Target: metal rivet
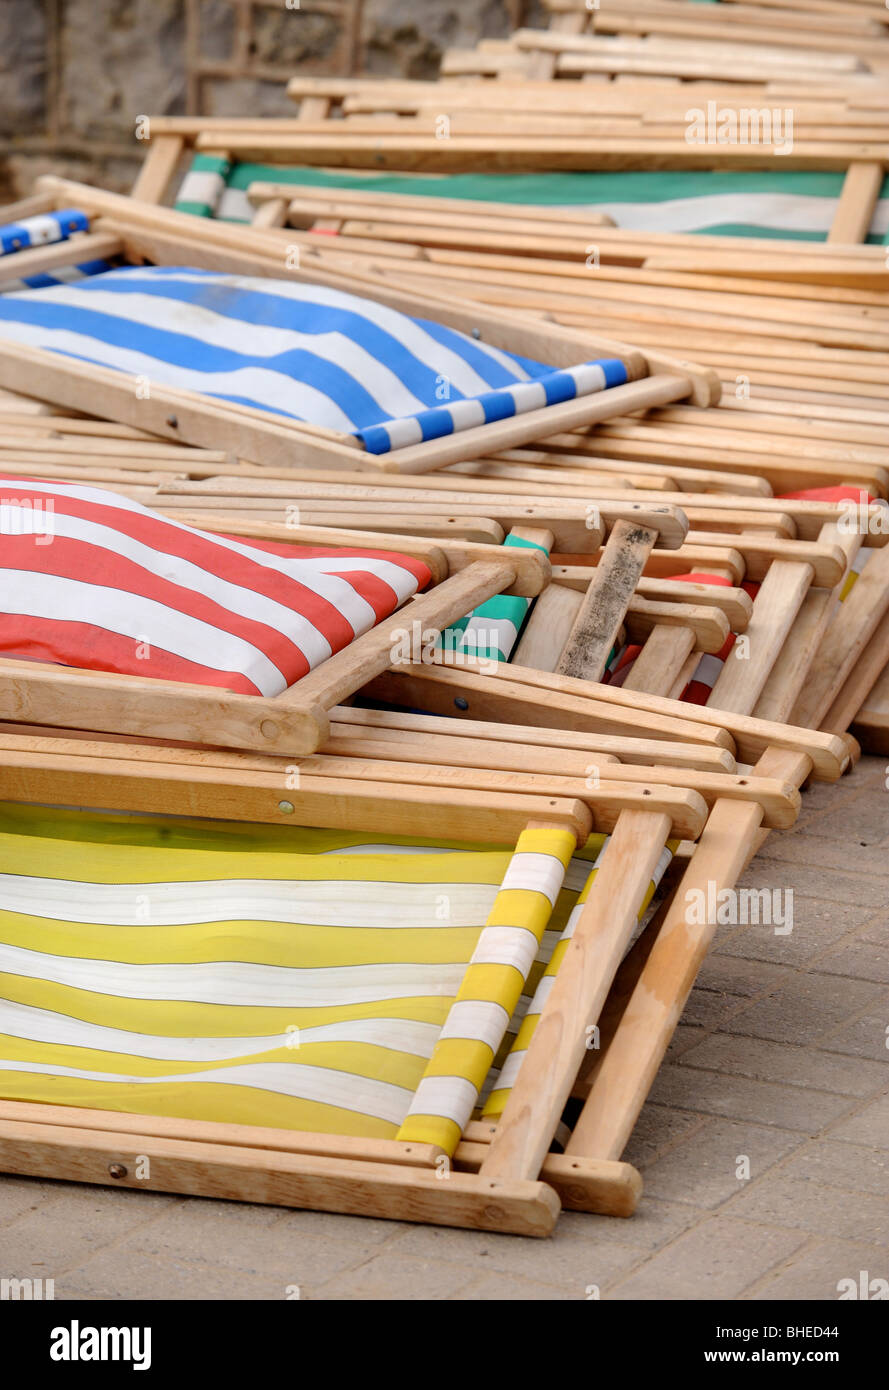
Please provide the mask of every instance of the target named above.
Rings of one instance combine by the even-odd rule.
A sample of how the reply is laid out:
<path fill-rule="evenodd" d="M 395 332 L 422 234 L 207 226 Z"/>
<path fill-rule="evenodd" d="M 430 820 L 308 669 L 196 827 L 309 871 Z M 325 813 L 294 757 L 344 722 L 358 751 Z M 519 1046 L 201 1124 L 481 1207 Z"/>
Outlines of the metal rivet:
<path fill-rule="evenodd" d="M 288 815 L 293 814 L 294 810 L 294 806 L 290 801 L 283 800 L 278 803 L 278 808 L 283 814 Z"/>
<path fill-rule="evenodd" d="M 457 697 L 454 702 L 457 708 L 463 711 L 467 711 L 469 707 L 468 701 L 463 697 Z"/>
<path fill-rule="evenodd" d="M 472 329 L 472 337 L 477 340 L 480 340 L 482 336 L 482 330 L 476 327 Z"/>
<path fill-rule="evenodd" d="M 117 1179 L 121 1179 L 127 1177 L 127 1168 L 123 1164 L 117 1163 L 111 1163 L 108 1170 L 111 1177 Z"/>
<path fill-rule="evenodd" d="M 166 419 L 166 423 L 170 428 L 177 429 L 178 427 L 178 417 L 174 414 L 170 414 Z"/>

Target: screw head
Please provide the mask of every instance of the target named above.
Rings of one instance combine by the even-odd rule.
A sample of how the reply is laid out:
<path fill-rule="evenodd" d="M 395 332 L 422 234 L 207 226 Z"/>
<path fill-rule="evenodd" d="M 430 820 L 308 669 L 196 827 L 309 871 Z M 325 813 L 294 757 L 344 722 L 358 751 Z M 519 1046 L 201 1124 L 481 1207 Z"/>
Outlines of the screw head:
<path fill-rule="evenodd" d="M 469 702 L 463 697 L 457 697 L 454 702 L 456 707 L 462 711 L 467 711 L 469 708 Z"/>
<path fill-rule="evenodd" d="M 166 423 L 170 428 L 177 429 L 178 427 L 178 417 L 174 414 L 170 414 L 166 419 Z"/>
<path fill-rule="evenodd" d="M 278 809 L 282 814 L 289 815 L 294 813 L 294 804 L 286 800 L 283 800 L 278 803 Z"/>
<path fill-rule="evenodd" d="M 127 1169 L 125 1165 L 118 1163 L 111 1163 L 108 1170 L 111 1177 L 117 1179 L 121 1179 L 127 1176 Z"/>

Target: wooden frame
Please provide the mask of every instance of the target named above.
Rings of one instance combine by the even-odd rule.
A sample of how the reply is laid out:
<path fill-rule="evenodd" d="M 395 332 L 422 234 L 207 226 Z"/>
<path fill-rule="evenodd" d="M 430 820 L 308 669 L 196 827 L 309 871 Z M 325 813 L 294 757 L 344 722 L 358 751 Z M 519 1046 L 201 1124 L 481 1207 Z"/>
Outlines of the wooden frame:
<path fill-rule="evenodd" d="M 562 1203 L 575 1209 L 629 1216 L 641 1191 L 640 1177 L 628 1164 L 591 1156 L 579 1140 L 567 1159 L 550 1152 L 564 1102 L 575 1084 L 587 1036 L 575 1023 L 598 1016 L 665 839 L 672 833 L 697 839 L 708 816 L 701 790 L 712 806 L 728 788 L 735 812 L 756 823 L 783 824 L 796 817 L 798 797 L 781 784 L 716 774 L 684 773 L 672 789 L 649 768 L 608 768 L 632 774 L 622 782 L 603 781 L 593 793 L 580 778 L 528 773 L 506 793 L 500 783 L 508 774 L 482 771 L 494 745 L 467 738 L 483 758 L 479 767 L 453 780 L 438 763 L 386 763 L 396 733 L 384 715 L 340 710 L 344 729 L 377 726 L 384 739 L 359 756 L 330 756 L 328 774 L 315 775 L 325 758 L 301 763 L 299 789 L 288 794 L 300 821 L 408 834 L 422 805 L 425 833 L 453 836 L 455 820 L 466 837 L 502 843 L 528 822 L 566 827 L 582 843 L 593 821 L 613 835 L 607 851 L 538 1030 L 500 1124 L 469 1122 L 452 1166 L 435 1145 L 354 1139 L 10 1101 L 0 1102 L 0 1168 L 4 1171 L 340 1211 L 534 1235 L 549 1234 Z M 1 733 L 0 797 L 8 800 L 114 804 L 123 809 L 278 820 L 272 801 L 288 763 L 206 751 L 174 755 L 160 748 Z M 353 790 L 345 803 L 342 772 L 350 766 L 373 788 L 367 800 Z M 150 1178 L 135 1179 L 133 1154 L 150 1156 Z M 545 1043 L 554 1028 L 567 1044 L 552 1053 Z M 599 927 L 605 912 L 610 923 L 606 951 Z M 433 796 L 420 788 L 439 769 Z M 621 1112 L 631 1129 L 634 1101 Z M 546 1077 L 541 1076 L 540 1057 L 546 1053 Z M 589 955 L 588 941 L 601 944 Z"/>
<path fill-rule="evenodd" d="M 149 399 L 137 399 L 125 374 L 81 364 L 40 349 L 0 349 L 0 386 L 32 393 L 75 409 L 86 386 L 102 391 L 105 416 L 172 438 L 234 450 L 241 457 L 267 463 L 292 462 L 295 454 L 305 466 L 366 467 L 402 472 L 423 472 L 477 456 L 479 451 L 522 444 L 554 429 L 572 429 L 623 412 L 685 398 L 709 405 L 718 395 L 713 374 L 655 353 L 648 358 L 621 343 L 536 324 L 517 316 L 477 311 L 474 305 L 400 292 L 381 277 L 348 275 L 311 266 L 288 272 L 278 233 L 245 233 L 130 199 L 49 177 L 39 184 L 57 206 L 77 204 L 131 257 L 151 259 L 156 264 L 191 264 L 279 278 L 290 273 L 308 282 L 366 295 L 403 312 L 418 313 L 502 347 L 540 357 L 561 368 L 599 355 L 620 358 L 627 370 L 628 384 L 380 456 L 366 454 L 355 437 L 285 420 L 268 412 L 210 400 L 196 393 L 170 388 L 154 388 Z M 65 264 L 77 260 L 76 238 L 65 245 Z M 16 256 L 18 274 L 27 273 L 27 251 Z"/>

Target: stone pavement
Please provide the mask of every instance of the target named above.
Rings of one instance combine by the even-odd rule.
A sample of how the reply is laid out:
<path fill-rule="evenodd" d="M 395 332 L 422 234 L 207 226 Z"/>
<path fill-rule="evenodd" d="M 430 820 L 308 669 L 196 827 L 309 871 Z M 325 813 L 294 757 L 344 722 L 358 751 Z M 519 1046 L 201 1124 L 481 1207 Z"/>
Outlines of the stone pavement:
<path fill-rule="evenodd" d="M 646 1191 L 635 1217 L 626 1221 L 566 1213 L 548 1242 L 379 1221 L 0 1177 L 0 1263 L 4 1275 L 54 1278 L 56 1298 L 243 1299 L 306 1299 L 708 1299 L 837 1299 L 839 1280 L 889 1279 L 889 797 L 886 760 L 871 758 L 836 786 L 815 785 L 804 794 L 802 817 L 793 831 L 771 835 L 745 883 L 794 893 L 793 930 L 788 936 L 766 926 L 721 927 L 626 1156 L 643 1170 Z"/>

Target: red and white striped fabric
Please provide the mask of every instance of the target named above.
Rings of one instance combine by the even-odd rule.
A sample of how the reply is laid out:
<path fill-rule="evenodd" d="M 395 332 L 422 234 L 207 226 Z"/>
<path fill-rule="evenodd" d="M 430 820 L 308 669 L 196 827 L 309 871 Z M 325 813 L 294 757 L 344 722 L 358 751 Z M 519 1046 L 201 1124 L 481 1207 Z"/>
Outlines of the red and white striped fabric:
<path fill-rule="evenodd" d="M 431 579 L 427 566 L 407 556 L 381 551 L 306 547 L 240 539 L 191 529 L 116 493 L 88 486 L 0 475 L 0 653 L 82 668 L 222 687 L 240 693 L 275 696 L 391 613 Z"/>

